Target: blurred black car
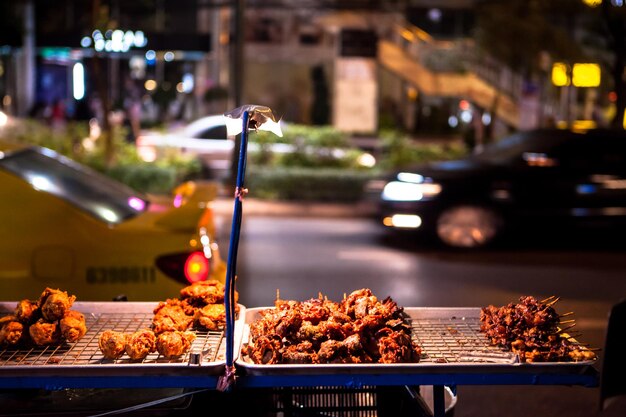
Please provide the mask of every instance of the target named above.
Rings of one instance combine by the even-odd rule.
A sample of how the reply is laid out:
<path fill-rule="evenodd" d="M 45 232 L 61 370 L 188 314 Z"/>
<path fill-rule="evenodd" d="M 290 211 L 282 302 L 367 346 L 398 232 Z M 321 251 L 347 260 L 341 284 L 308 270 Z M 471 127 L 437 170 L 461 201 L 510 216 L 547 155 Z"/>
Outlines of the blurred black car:
<path fill-rule="evenodd" d="M 534 230 L 545 236 L 558 226 L 571 227 L 594 224 L 624 225 L 626 218 L 626 132 L 596 129 L 581 133 L 565 130 L 539 130 L 516 133 L 495 143 L 485 146 L 483 150 L 460 160 L 432 163 L 395 173 L 387 179 L 380 195 L 377 214 L 383 224 L 394 230 L 409 229 L 431 234 L 450 247 L 475 248 L 490 245 L 507 232 L 517 229 Z"/>

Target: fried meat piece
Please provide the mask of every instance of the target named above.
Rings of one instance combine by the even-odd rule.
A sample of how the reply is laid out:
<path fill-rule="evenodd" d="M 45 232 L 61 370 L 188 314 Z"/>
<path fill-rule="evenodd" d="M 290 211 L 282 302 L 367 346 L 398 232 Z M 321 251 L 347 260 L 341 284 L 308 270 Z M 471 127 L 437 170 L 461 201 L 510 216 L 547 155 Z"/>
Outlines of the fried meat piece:
<path fill-rule="evenodd" d="M 128 335 L 122 332 L 115 331 L 111 330 L 106 330 L 101 333 L 99 338 L 98 345 L 101 351 L 105 358 L 110 359 L 118 359 L 124 354 L 125 350 L 127 337 Z"/>
<path fill-rule="evenodd" d="M 155 333 L 158 334 L 168 331 L 182 331 L 187 330 L 192 323 L 193 317 L 186 314 L 185 310 L 179 300 L 175 299 L 168 299 L 164 302 L 160 302 L 154 311 L 153 324 L 152 328 Z"/>
<path fill-rule="evenodd" d="M 340 357 L 345 356 L 346 348 L 341 341 L 333 340 L 327 340 L 321 344 L 318 354 L 320 363 L 332 363 L 339 362 L 337 359 Z"/>
<path fill-rule="evenodd" d="M 39 308 L 37 301 L 27 300 L 29 299 L 25 299 L 18 302 L 14 313 L 18 321 L 19 321 L 25 324 L 29 324 L 34 322 L 39 319 L 41 314 Z"/>
<path fill-rule="evenodd" d="M 353 291 L 347 298 L 342 301 L 341 306 L 341 310 L 346 314 L 357 319 L 368 315 L 368 310 L 378 302 L 377 297 L 373 295 L 370 289 L 365 288 L 363 289 Z"/>
<path fill-rule="evenodd" d="M 279 363 L 376 363 L 420 362 L 421 348 L 411 340 L 411 329 L 402 314 L 403 310 L 389 296 L 381 302 L 366 288 L 353 292 L 340 303 L 335 303 L 322 296 L 302 302 L 276 299 L 275 308 L 260 311 L 257 318 L 250 324 L 250 343 L 242 349 L 242 353 L 248 356 L 251 361 L 258 364 Z"/>
<path fill-rule="evenodd" d="M 308 364 L 319 363 L 318 355 L 315 351 L 311 342 L 307 341 L 304 341 L 296 345 L 291 345 L 284 349 L 282 355 L 283 359 L 282 363 L 291 364 Z"/>
<path fill-rule="evenodd" d="M 163 357 L 170 358 L 180 356 L 187 352 L 190 348 L 192 343 L 196 337 L 196 333 L 189 331 L 174 331 L 170 332 L 164 332 L 159 335 L 156 340 L 156 349 Z"/>
<path fill-rule="evenodd" d="M 76 298 L 74 295 L 69 296 L 67 292 L 56 289 L 46 288 L 39 299 L 39 304 L 43 318 L 50 322 L 60 320 L 71 307 Z"/>
<path fill-rule="evenodd" d="M 394 331 L 388 328 L 384 328 L 379 331 L 377 335 L 378 339 L 378 346 L 380 358 L 377 362 L 382 363 L 395 363 L 418 362 L 421 354 L 421 350 L 416 343 L 412 342 L 410 335 L 402 331 Z"/>
<path fill-rule="evenodd" d="M 322 322 L 317 325 L 313 325 L 310 321 L 303 321 L 294 338 L 299 341 L 310 341 L 315 348 L 319 348 L 320 344 L 324 341 L 328 339 L 328 332 L 326 328 L 327 322 Z"/>
<path fill-rule="evenodd" d="M 260 336 L 251 344 L 244 348 L 247 354 L 255 364 L 274 364 L 281 363 L 282 359 L 281 356 L 282 342 L 278 337 L 266 336 Z"/>
<path fill-rule="evenodd" d="M 129 335 L 126 340 L 125 353 L 133 360 L 137 360 L 144 359 L 147 355 L 156 351 L 156 336 L 154 332 L 150 330 L 140 330 Z"/>
<path fill-rule="evenodd" d="M 481 309 L 480 318 L 481 324 L 480 329 L 486 336 L 492 345 L 502 346 L 517 354 L 522 362 L 571 361 L 583 357 L 575 351 L 580 348 L 577 343 L 564 336 L 559 329 L 560 316 L 552 306 L 560 298 L 552 296 L 542 302 L 531 296 L 522 296 L 517 303 L 512 303 L 499 307 L 490 305 Z M 592 351 L 586 350 L 584 356 L 595 357 Z"/>
<path fill-rule="evenodd" d="M 18 344 L 22 338 L 24 334 L 24 327 L 22 323 L 18 321 L 15 316 L 5 316 L 0 319 L 0 346 L 7 345 L 12 346 Z"/>
<path fill-rule="evenodd" d="M 302 316 L 298 310 L 284 310 L 276 312 L 275 319 L 275 323 L 274 330 L 275 334 L 281 337 L 290 338 L 295 337 L 302 323 Z"/>
<path fill-rule="evenodd" d="M 180 300 L 180 305 L 183 309 L 186 315 L 191 316 L 193 317 L 198 309 L 203 307 L 205 305 L 202 303 L 200 303 L 193 300 L 194 299 L 186 298 L 188 299 L 184 299 Z"/>
<path fill-rule="evenodd" d="M 216 280 L 208 280 L 194 283 L 180 290 L 180 296 L 184 299 L 190 299 L 194 302 L 196 302 L 200 305 L 222 303 L 224 300 L 224 296 L 225 286 L 220 282 Z"/>
<path fill-rule="evenodd" d="M 48 322 L 42 319 L 40 319 L 29 327 L 29 334 L 32 341 L 36 345 L 41 346 L 45 346 L 57 343 L 61 340 L 61 334 L 60 329 L 57 322 Z"/>
<path fill-rule="evenodd" d="M 75 342 L 85 335 L 86 331 L 87 331 L 85 318 L 83 314 L 77 311 L 71 310 L 65 313 L 67 314 L 59 321 L 62 336 L 69 342 Z"/>
<path fill-rule="evenodd" d="M 18 321 L 17 317 L 14 315 L 8 315 L 0 317 L 0 328 L 6 324 L 7 323 L 14 321 Z"/>
<path fill-rule="evenodd" d="M 300 306 L 300 310 L 302 317 L 303 321 L 308 321 L 315 325 L 322 321 L 327 320 L 331 314 L 331 310 L 329 307 L 330 303 L 325 299 L 320 295 L 317 299 L 313 298 L 306 301 L 302 302 Z"/>
<path fill-rule="evenodd" d="M 225 316 L 225 308 L 224 304 L 209 304 L 197 310 L 194 316 L 194 321 L 197 326 L 204 328 L 208 330 L 217 330 L 225 324 L 226 317 Z"/>

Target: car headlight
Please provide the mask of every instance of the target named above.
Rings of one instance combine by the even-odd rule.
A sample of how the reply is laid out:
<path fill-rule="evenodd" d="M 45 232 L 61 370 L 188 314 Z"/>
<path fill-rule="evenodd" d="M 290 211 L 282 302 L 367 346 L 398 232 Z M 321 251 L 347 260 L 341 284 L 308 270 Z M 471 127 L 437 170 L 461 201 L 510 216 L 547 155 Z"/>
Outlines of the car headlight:
<path fill-rule="evenodd" d="M 434 197 L 441 192 L 441 187 L 439 184 L 431 183 L 414 183 L 398 181 L 392 181 L 386 184 L 382 192 L 382 199 L 388 201 L 418 201 Z"/>

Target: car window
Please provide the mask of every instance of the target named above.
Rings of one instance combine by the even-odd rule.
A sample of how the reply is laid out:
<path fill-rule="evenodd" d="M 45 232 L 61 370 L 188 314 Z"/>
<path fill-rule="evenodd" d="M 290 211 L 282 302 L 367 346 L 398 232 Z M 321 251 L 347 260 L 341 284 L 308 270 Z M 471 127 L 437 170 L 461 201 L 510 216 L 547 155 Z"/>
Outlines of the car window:
<path fill-rule="evenodd" d="M 576 169 L 583 169 L 590 172 L 614 172 L 612 173 L 626 172 L 626 142 L 615 139 L 596 137 L 588 137 L 566 142 L 559 148 L 556 156 L 561 160 L 561 164 Z"/>
<path fill-rule="evenodd" d="M 0 158 L 0 169 L 4 169 L 25 180 L 35 189 L 52 194 L 64 200 L 104 222 L 116 224 L 133 217 L 147 209 L 148 202 L 132 189 L 101 174 L 47 149 L 28 149 Z"/>
<path fill-rule="evenodd" d="M 507 164 L 521 159 L 524 153 L 537 153 L 537 154 L 549 152 L 562 143 L 567 140 L 566 136 L 559 132 L 525 132 L 514 134 L 494 143 L 485 146 L 482 151 L 472 156 L 479 160 L 495 164 Z"/>
<path fill-rule="evenodd" d="M 202 139 L 210 139 L 227 140 L 227 131 L 225 125 L 218 125 L 220 126 L 215 126 L 201 131 L 197 133 L 194 137 Z"/>

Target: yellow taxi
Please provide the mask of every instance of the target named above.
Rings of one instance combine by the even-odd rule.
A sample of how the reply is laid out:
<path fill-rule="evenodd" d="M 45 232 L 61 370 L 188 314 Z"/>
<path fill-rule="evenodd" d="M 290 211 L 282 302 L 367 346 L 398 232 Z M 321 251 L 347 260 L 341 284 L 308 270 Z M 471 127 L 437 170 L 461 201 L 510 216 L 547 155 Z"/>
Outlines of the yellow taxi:
<path fill-rule="evenodd" d="M 226 268 L 215 239 L 216 233 L 211 203 L 217 194 L 217 185 L 206 182 L 187 182 L 178 187 L 171 196 L 149 196 L 143 195 L 112 179 L 48 149 L 0 142 L 0 300 L 17 300 L 37 297 L 45 287 L 61 288 L 76 296 L 81 301 L 126 299 L 130 301 L 153 301 L 177 296 L 181 288 L 193 282 L 216 278 L 224 283 Z"/>

